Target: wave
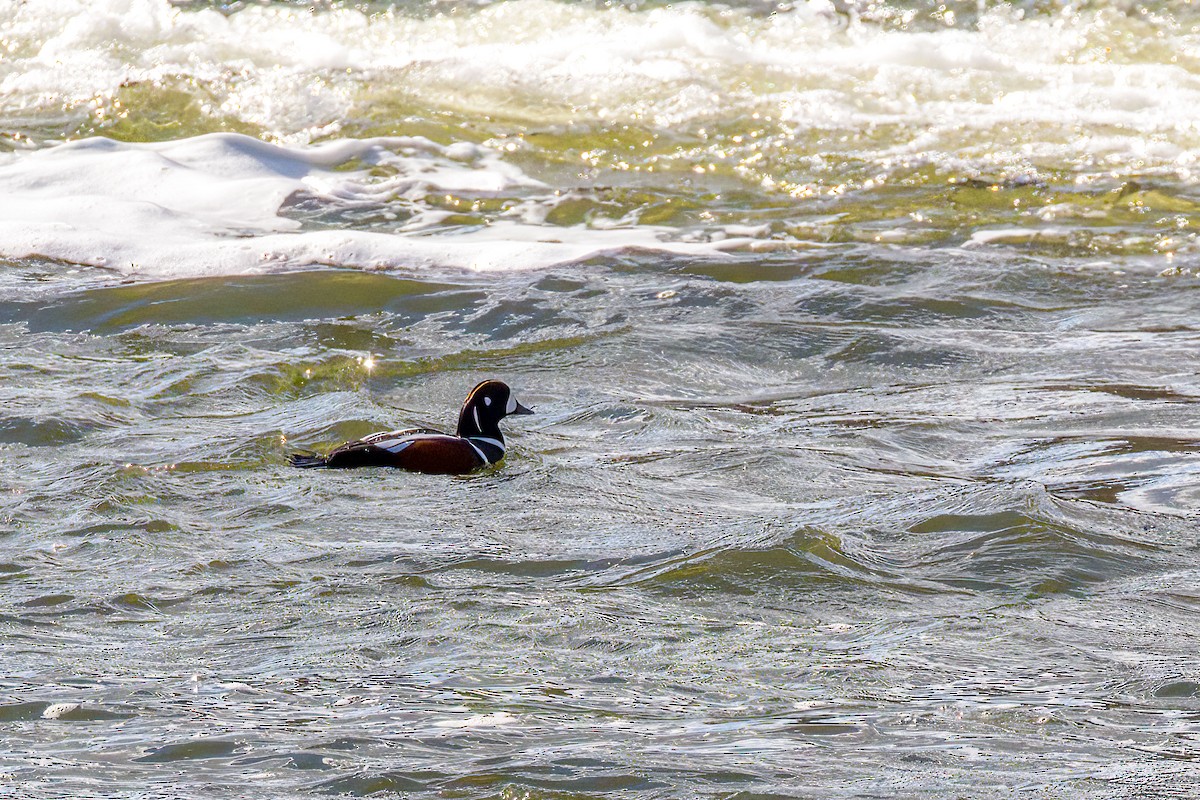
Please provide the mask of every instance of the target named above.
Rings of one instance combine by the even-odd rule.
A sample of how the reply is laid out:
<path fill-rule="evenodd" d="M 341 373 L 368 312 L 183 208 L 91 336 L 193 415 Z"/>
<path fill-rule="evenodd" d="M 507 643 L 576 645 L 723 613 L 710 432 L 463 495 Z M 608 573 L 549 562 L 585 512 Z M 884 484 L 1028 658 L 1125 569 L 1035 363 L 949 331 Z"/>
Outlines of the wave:
<path fill-rule="evenodd" d="M 93 138 L 17 156 L 0 166 L 0 257 L 45 259 L 103 268 L 131 277 L 168 278 L 279 272 L 317 265 L 371 269 L 414 269 L 437 266 L 480 271 L 539 268 L 634 249 L 715 256 L 743 241 L 734 237 L 714 244 L 668 240 L 669 230 L 649 225 L 611 229 L 583 226 L 552 226 L 525 219 L 520 197 L 545 188 L 486 148 L 462 144 L 443 146 L 418 137 L 335 141 L 315 146 L 275 146 L 241 134 L 212 134 L 166 143 L 140 144 Z M 512 215 L 472 226 L 451 222 L 452 236 L 429 235 L 448 216 L 426 200 L 429 193 L 510 198 Z M 380 217 L 375 223 L 339 226 L 304 221 L 305 209 L 317 206 L 324 215 L 351 215 L 364 209 Z"/>

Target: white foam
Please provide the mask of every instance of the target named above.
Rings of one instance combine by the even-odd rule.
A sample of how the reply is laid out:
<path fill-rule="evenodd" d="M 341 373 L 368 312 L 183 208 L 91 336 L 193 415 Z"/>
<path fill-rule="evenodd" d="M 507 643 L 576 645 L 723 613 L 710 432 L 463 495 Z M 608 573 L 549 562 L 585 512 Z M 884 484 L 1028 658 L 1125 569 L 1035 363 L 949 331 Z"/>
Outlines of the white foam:
<path fill-rule="evenodd" d="M 609 230 L 526 224 L 519 220 L 504 220 L 472 230 L 421 234 L 422 225 L 409 223 L 418 233 L 391 233 L 349 228 L 304 231 L 300 222 L 281 215 L 281 208 L 293 197 L 310 197 L 340 209 L 381 204 L 410 196 L 420 198 L 431 191 L 487 193 L 545 188 L 484 147 L 453 145 L 447 148 L 419 138 L 340 140 L 316 146 L 286 147 L 235 134 L 213 134 L 169 143 L 130 144 L 95 138 L 15 156 L 0 167 L 0 257 L 40 257 L 110 269 L 126 275 L 150 278 L 269 272 L 319 265 L 373 269 L 420 269 L 438 266 L 480 270 L 539 268 L 636 248 L 682 253 L 718 253 L 714 245 L 664 241 L 665 230 L 648 226 Z M 334 168 L 354 159 L 394 172 L 373 178 L 366 170 L 341 171 Z M 738 246 L 725 240 L 722 250 Z"/>
<path fill-rule="evenodd" d="M 966 248 L 992 245 L 997 244 L 1029 244 L 1035 242 L 1067 242 L 1072 232 L 1065 228 L 1048 226 L 1037 228 L 1023 228 L 1011 227 L 987 229 L 974 232 L 962 246 Z"/>
<path fill-rule="evenodd" d="M 375 119 L 382 99 L 466 116 L 504 114 L 532 124 L 575 123 L 633 124 L 665 127 L 745 120 L 759 113 L 777 150 L 805 146 L 790 138 L 803 131 L 865 131 L 894 125 L 888 137 L 826 140 L 819 149 L 827 156 L 844 153 L 886 165 L 901 160 L 950 158 L 979 166 L 1049 159 L 1087 167 L 1100 155 L 1189 168 L 1200 159 L 1200 131 L 1190 110 L 1200 105 L 1200 80 L 1187 66 L 1196 59 L 1195 12 L 1180 7 L 1177 22 L 1068 4 L 1055 13 L 1029 14 L 998 6 L 975 24 L 921 31 L 836 15 L 827 1 L 806 3 L 769 15 L 687 2 L 645 11 L 538 0 L 513 0 L 416 18 L 400 13 L 369 14 L 349 6 L 313 12 L 303 7 L 252 4 L 226 16 L 210 8 L 174 7 L 166 0 L 0 0 L 5 57 L 0 60 L 0 116 L 11 119 L 111 118 L 127 87 L 163 85 L 191 91 L 204 116 L 257 126 L 267 138 L 295 143 L 334 135 L 348 120 Z"/>
<path fill-rule="evenodd" d="M 190 138 L 162 145 L 121 145 L 91 139 L 44 152 L 0 154 L 0 256 L 38 255 L 150 277 L 277 270 L 313 264 L 389 269 L 437 265 L 477 269 L 537 268 L 639 247 L 692 254 L 795 246 L 756 227 L 673 230 L 638 225 L 637 209 L 569 229 L 545 224 L 551 208 L 538 183 L 489 146 L 410 139 L 341 140 L 308 149 L 350 127 L 397 129 L 406 113 L 447 130 L 458 122 L 505 134 L 525 163 L 548 163 L 563 195 L 609 177 L 605 170 L 639 170 L 673 188 L 694 171 L 761 191 L 813 197 L 813 186 L 887 182 L 928 164 L 958 174 L 1056 179 L 1063 174 L 1110 180 L 1160 173 L 1191 179 L 1200 162 L 1200 79 L 1194 75 L 1197 12 L 1179 9 L 1176 23 L 1161 15 L 1128 15 L 1076 4 L 1029 15 L 999 6 L 973 24 L 918 30 L 834 12 L 848 4 L 813 1 L 771 14 L 688 2 L 647 10 L 536 0 L 511 0 L 414 17 L 395 11 L 371 14 L 347 5 L 315 11 L 286 4 L 249 4 L 233 13 L 161 0 L 0 0 L 0 116 L 17 131 L 72 130 L 85 122 L 101 129 L 128 110 L 135 118 L 155 111 L 164 91 L 180 92 L 190 103 L 191 131 L 250 126 L 281 147 L 229 135 Z M 296 195 L 314 197 L 334 208 L 382 208 L 407 197 L 414 206 L 390 234 L 346 224 L 341 230 L 304 230 L 279 207 Z M 510 211 L 486 227 L 448 229 L 454 212 L 420 200 L 429 190 L 503 195 Z M 982 231 L 970 243 L 981 245 L 1020 238 L 1008 231 Z M 355 158 L 387 169 L 349 172 L 336 168 Z M 902 232 L 880 232 L 880 240 L 904 241 Z"/>
<path fill-rule="evenodd" d="M 475 714 L 462 719 L 442 720 L 433 723 L 434 727 L 464 729 L 485 729 L 506 726 L 518 721 L 518 718 L 507 712 L 502 711 L 482 714 Z"/>
<path fill-rule="evenodd" d="M 79 710 L 82 704 L 71 702 L 52 703 L 44 709 L 41 715 L 43 719 L 53 720 L 60 719 Z"/>

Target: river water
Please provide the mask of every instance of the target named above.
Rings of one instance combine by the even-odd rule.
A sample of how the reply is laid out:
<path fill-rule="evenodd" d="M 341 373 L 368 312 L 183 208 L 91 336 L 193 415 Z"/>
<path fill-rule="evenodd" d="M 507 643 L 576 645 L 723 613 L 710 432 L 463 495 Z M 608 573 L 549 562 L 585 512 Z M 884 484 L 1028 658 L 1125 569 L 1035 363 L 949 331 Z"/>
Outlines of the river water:
<path fill-rule="evenodd" d="M 404 2 L 389 4 L 180 3 L 146 0 L 0 0 L 0 797 L 277 798 L 317 795 L 488 798 L 1193 797 L 1200 789 L 1200 492 L 1199 427 L 1200 9 L 1174 2 L 731 3 Z M 400 426 L 451 427 L 464 394 L 483 377 L 503 378 L 538 415 L 505 421 L 510 456 L 500 466 L 465 477 L 292 470 L 285 455 Z"/>

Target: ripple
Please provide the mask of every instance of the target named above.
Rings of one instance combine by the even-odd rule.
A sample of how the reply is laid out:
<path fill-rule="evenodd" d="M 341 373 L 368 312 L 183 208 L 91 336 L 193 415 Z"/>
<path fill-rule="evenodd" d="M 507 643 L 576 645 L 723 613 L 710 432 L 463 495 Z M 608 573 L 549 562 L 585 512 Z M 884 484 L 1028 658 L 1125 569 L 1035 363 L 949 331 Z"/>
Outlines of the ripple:
<path fill-rule="evenodd" d="M 979 590 L 1022 588 L 1041 594 L 1079 591 L 1091 585 L 1147 570 L 1153 562 L 1153 552 L 1146 545 L 1112 535 L 1075 529 L 1054 521 L 1031 516 L 1019 511 L 986 515 L 940 515 L 910 528 L 911 533 L 922 535 L 931 543 L 922 558 L 911 565 L 932 579 L 957 587 Z"/>
<path fill-rule="evenodd" d="M 115 711 L 104 708 L 91 707 L 77 702 L 57 702 L 36 701 L 30 702 L 7 704 L 0 704 L 0 720 L 5 722 L 42 720 L 59 721 L 64 723 L 87 722 L 128 719 L 134 716 L 133 712 L 123 711 Z"/>
<path fill-rule="evenodd" d="M 159 763 L 226 758 L 243 752 L 243 744 L 238 741 L 205 738 L 165 745 L 151 749 L 148 753 L 132 760 L 137 763 Z"/>
<path fill-rule="evenodd" d="M 856 584 L 899 580 L 899 576 L 882 569 L 868 557 L 850 555 L 839 536 L 805 528 L 785 542 L 765 549 L 746 549 L 728 546 L 693 553 L 633 572 L 626 580 L 647 585 L 751 594 L 761 591 L 764 585 L 779 584 L 801 589 L 807 584 L 813 587 L 829 583 L 850 587 Z"/>

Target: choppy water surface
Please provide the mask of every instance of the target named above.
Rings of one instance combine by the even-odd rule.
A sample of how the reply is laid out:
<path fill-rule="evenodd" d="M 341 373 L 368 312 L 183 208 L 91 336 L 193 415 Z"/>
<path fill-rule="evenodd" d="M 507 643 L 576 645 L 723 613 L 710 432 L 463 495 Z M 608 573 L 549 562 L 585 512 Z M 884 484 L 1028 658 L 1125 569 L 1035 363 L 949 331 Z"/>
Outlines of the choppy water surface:
<path fill-rule="evenodd" d="M 1198 12 L 1178 3 L 1023 3 L 719 5 L 512 3 L 297 6 L 293 4 L 0 2 L 0 794 L 18 797 L 288 797 L 320 795 L 482 798 L 703 797 L 1188 797 L 1199 789 L 1200 442 L 1197 314 Z M 511 453 L 503 466 L 459 479 L 388 472 L 318 473 L 289 469 L 285 454 L 403 425 L 450 426 L 468 388 L 489 375 L 506 379 L 539 415 L 506 421 Z"/>

